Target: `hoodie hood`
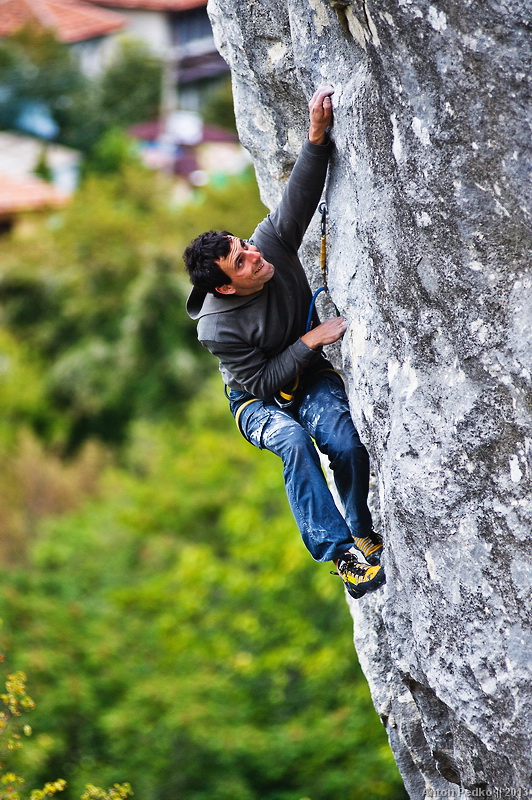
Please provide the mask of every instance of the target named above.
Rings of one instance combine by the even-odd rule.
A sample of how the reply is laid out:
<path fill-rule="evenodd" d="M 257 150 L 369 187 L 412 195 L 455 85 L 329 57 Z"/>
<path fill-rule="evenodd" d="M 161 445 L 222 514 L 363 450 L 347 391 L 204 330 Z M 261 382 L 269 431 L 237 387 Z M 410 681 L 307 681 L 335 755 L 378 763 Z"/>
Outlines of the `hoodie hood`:
<path fill-rule="evenodd" d="M 227 312 L 243 306 L 254 301 L 264 290 L 264 288 L 252 294 L 243 296 L 239 295 L 226 295 L 217 297 L 198 288 L 194 287 L 189 295 L 186 306 L 187 313 L 191 319 L 198 320 L 207 315 L 216 314 Z"/>

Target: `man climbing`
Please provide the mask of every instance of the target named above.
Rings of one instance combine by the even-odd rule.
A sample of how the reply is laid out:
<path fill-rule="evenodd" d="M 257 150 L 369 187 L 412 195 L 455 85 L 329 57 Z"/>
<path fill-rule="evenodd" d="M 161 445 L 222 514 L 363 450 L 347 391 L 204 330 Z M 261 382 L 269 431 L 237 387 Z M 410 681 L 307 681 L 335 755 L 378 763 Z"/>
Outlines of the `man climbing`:
<path fill-rule="evenodd" d="M 297 252 L 321 197 L 332 147 L 327 131 L 332 122 L 332 87 L 317 90 L 309 103 L 309 132 L 277 209 L 259 224 L 248 241 L 225 231 L 209 231 L 197 237 L 185 250 L 184 259 L 193 287 L 187 303 L 188 314 L 198 322 L 198 340 L 219 359 L 231 410 L 244 437 L 259 449 L 266 448 L 282 458 L 283 474 L 290 506 L 305 544 L 315 561 L 333 561 L 351 597 L 358 598 L 382 585 L 386 579 L 380 561 L 383 540 L 373 529 L 367 502 L 369 482 L 369 457 L 352 422 L 343 382 L 322 353 L 322 347 L 341 339 L 347 327 L 345 320 L 337 316 L 321 323 L 314 309 L 311 329 L 305 330 L 312 294 Z M 321 452 L 327 455 L 346 518 L 339 512 L 324 477 L 314 442 Z"/>

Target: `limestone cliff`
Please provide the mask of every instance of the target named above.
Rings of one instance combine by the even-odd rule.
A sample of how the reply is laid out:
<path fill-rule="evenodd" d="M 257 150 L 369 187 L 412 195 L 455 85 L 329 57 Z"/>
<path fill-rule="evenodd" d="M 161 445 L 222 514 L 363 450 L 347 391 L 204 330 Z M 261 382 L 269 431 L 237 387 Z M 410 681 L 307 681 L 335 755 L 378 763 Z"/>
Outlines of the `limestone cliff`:
<path fill-rule="evenodd" d="M 274 205 L 306 132 L 307 100 L 318 85 L 334 84 L 335 148 L 326 195 L 329 208 L 329 284 L 334 302 L 350 323 L 340 354 L 347 375 L 354 419 L 371 454 L 386 548 L 387 586 L 353 605 L 356 647 L 410 797 L 469 796 L 523 797 L 532 785 L 531 699 L 530 522 L 532 515 L 526 438 L 530 399 L 531 275 L 526 273 L 530 252 L 527 170 L 526 86 L 530 71 L 526 0 L 211 0 L 209 10 L 219 48 L 231 67 L 240 137 L 254 158 L 264 202 Z M 309 234 L 305 252 L 312 283 L 317 287 L 317 223 Z"/>

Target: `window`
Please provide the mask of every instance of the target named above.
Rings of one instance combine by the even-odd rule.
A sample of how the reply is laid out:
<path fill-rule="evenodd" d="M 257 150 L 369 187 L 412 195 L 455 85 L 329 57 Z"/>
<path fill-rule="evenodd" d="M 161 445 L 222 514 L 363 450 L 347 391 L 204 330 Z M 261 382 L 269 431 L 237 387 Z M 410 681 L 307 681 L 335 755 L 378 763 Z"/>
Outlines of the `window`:
<path fill-rule="evenodd" d="M 175 43 L 181 48 L 185 48 L 192 43 L 196 42 L 203 39 L 212 39 L 212 31 L 206 8 L 200 8 L 181 13 L 175 17 L 174 26 Z"/>

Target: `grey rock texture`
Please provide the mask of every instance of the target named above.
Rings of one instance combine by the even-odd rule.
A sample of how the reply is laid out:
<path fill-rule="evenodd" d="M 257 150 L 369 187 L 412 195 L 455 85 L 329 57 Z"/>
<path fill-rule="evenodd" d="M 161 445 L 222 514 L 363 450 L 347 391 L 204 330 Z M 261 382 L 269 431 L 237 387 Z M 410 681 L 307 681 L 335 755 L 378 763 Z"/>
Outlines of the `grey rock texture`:
<path fill-rule="evenodd" d="M 387 586 L 353 605 L 356 648 L 410 797 L 525 797 L 532 788 L 532 744 L 530 564 L 530 443 L 532 279 L 527 269 L 530 256 L 530 212 L 527 208 L 527 81 L 531 68 L 526 34 L 531 5 L 516 0 L 211 0 L 209 9 L 219 49 L 231 67 L 240 137 L 254 159 L 264 202 L 274 205 L 306 132 L 307 100 L 318 85 L 334 84 L 335 148 L 326 195 L 329 208 L 329 285 L 333 300 L 350 325 L 339 352 L 348 381 L 354 420 L 371 454 L 382 530 L 386 539 Z M 317 221 L 303 248 L 312 284 L 319 286 Z"/>

